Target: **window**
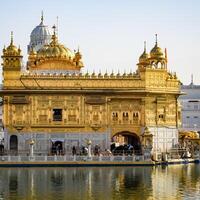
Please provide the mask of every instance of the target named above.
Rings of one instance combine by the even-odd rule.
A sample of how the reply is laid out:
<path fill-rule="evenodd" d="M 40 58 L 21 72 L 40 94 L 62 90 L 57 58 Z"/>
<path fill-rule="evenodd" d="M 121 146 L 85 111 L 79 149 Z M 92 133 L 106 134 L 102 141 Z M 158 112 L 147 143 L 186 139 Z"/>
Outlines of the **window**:
<path fill-rule="evenodd" d="M 194 116 L 194 118 L 198 118 L 198 116 Z"/>
<path fill-rule="evenodd" d="M 164 119 L 164 115 L 163 114 L 159 114 L 159 119 Z"/>
<path fill-rule="evenodd" d="M 139 117 L 138 112 L 133 112 L 133 118 L 138 118 Z"/>
<path fill-rule="evenodd" d="M 53 121 L 62 121 L 62 109 L 53 109 Z"/>
<path fill-rule="evenodd" d="M 190 116 L 188 116 L 185 118 L 190 118 Z"/>
<path fill-rule="evenodd" d="M 123 120 L 126 121 L 127 121 L 129 116 L 128 117 L 128 112 L 123 112 Z"/>
<path fill-rule="evenodd" d="M 128 117 L 128 113 L 127 112 L 123 112 L 123 117 Z"/>
<path fill-rule="evenodd" d="M 113 112 L 112 115 L 112 119 L 113 121 L 117 121 L 118 119 L 118 113 L 117 112 Z"/>
<path fill-rule="evenodd" d="M 197 110 L 198 110 L 198 105 L 194 105 L 194 109 Z"/>

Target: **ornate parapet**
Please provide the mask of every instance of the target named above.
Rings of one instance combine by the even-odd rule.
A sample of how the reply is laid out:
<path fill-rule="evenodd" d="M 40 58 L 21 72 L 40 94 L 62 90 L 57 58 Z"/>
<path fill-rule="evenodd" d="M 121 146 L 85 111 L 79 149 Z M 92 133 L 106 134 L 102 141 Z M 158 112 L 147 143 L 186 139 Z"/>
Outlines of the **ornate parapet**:
<path fill-rule="evenodd" d="M 131 74 L 127 75 L 126 74 L 122 75 L 113 75 L 115 74 L 108 75 L 104 74 L 104 76 L 100 75 L 96 76 L 95 74 L 90 75 L 88 74 L 83 75 L 74 73 L 75 74 L 62 74 L 64 73 L 56 74 L 58 73 L 50 74 L 52 73 L 44 74 L 38 74 L 34 73 L 36 74 L 22 74 L 20 80 L 17 82 L 21 82 L 26 89 L 70 89 L 88 89 L 86 88 L 93 89 L 91 88 L 98 89 L 103 89 L 116 88 L 116 89 L 120 88 L 129 89 L 127 88 L 134 89 L 140 89 L 144 88 L 144 83 L 140 78 L 138 75 Z M 6 86 L 9 87 L 9 84 L 7 82 Z M 11 83 L 10 87 L 12 87 Z"/>

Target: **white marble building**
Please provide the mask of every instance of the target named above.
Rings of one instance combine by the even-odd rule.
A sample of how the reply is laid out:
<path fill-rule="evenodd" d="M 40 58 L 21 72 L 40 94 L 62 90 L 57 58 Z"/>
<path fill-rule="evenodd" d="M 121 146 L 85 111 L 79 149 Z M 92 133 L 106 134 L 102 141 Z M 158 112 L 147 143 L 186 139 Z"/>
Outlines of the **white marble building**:
<path fill-rule="evenodd" d="M 189 130 L 198 131 L 200 134 L 200 85 L 195 85 L 192 80 L 191 84 L 187 85 L 182 85 L 181 89 L 184 94 L 179 97 L 179 100 L 181 104 L 182 108 L 182 127 L 179 129 L 185 130 Z"/>

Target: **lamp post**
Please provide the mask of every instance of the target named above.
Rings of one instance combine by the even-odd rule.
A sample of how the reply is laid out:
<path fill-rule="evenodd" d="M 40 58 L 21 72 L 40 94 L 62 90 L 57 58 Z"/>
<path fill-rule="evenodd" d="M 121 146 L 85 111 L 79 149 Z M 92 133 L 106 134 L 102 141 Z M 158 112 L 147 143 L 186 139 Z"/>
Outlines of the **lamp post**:
<path fill-rule="evenodd" d="M 33 146 L 35 142 L 32 138 L 30 142 L 29 141 L 30 147 L 30 156 L 33 157 L 34 153 L 34 151 Z"/>
<path fill-rule="evenodd" d="M 91 156 L 91 147 L 92 141 L 90 140 L 87 141 L 88 149 L 88 158 L 91 158 L 92 154 Z"/>

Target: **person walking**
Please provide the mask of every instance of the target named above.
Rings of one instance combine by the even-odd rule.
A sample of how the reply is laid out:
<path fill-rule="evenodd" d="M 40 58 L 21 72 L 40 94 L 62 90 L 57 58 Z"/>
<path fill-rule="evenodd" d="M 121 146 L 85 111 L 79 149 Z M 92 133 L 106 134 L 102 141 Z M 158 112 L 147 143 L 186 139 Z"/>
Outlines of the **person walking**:
<path fill-rule="evenodd" d="M 72 155 L 75 156 L 76 154 L 76 147 L 74 145 L 72 148 Z"/>

